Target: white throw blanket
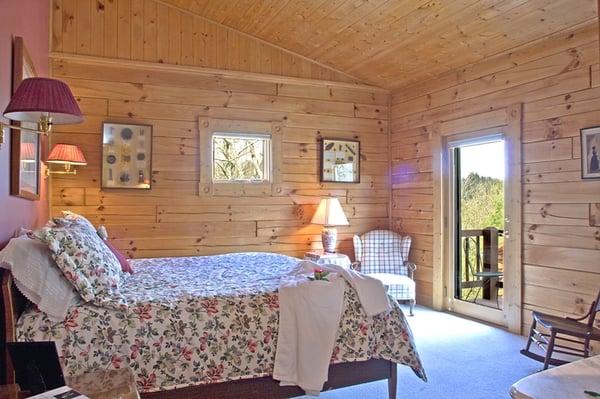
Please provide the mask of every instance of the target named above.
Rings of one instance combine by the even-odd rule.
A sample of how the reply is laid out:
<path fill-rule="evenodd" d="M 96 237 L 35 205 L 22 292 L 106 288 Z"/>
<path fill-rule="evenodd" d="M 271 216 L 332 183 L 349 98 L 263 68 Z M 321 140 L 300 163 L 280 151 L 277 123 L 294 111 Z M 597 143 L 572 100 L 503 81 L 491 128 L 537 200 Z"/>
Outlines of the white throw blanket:
<path fill-rule="evenodd" d="M 75 291 L 71 283 L 67 281 L 61 271 L 56 265 L 47 246 L 39 241 L 23 236 L 11 239 L 7 245 L 0 252 L 0 267 L 11 271 L 15 284 L 21 293 L 37 306 L 41 311 L 45 312 L 51 321 L 60 321 L 64 320 L 70 307 L 78 302 L 79 296 Z"/>
<path fill-rule="evenodd" d="M 343 309 L 343 302 L 345 285 L 343 279 L 347 280 L 355 290 L 367 315 L 372 316 L 390 310 L 391 306 L 384 287 L 380 281 L 338 265 L 321 265 L 308 261 L 302 261 L 290 273 L 293 278 L 282 281 L 279 290 L 279 329 L 273 378 L 280 381 L 282 385 L 299 385 L 307 394 L 318 395 L 327 379 L 330 361 Z M 309 281 L 306 276 L 313 274 L 316 268 L 329 272 L 328 281 Z"/>

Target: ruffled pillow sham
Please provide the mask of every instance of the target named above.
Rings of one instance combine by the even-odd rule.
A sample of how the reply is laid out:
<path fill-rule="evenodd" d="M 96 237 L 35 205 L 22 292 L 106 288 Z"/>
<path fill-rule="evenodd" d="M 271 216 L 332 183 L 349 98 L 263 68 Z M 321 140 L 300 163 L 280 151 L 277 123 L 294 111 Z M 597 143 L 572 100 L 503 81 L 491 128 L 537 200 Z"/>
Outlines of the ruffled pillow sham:
<path fill-rule="evenodd" d="M 39 310 L 46 313 L 49 319 L 53 321 L 60 321 L 64 320 L 69 309 L 79 301 L 79 296 L 70 282 L 66 280 L 62 272 L 55 263 L 47 246 L 43 243 L 26 235 L 20 235 L 19 237 L 11 239 L 7 245 L 0 252 L 0 266 L 11 271 L 15 284 L 21 293 L 37 306 Z"/>
<path fill-rule="evenodd" d="M 57 265 L 62 271 L 67 279 L 75 288 L 86 302 L 91 302 L 99 306 L 107 306 L 117 308 L 125 307 L 125 302 L 120 293 L 119 288 L 122 276 L 121 266 L 118 260 L 97 234 L 95 230 L 86 223 L 76 220 L 71 223 L 63 223 L 59 220 L 54 226 L 48 225 L 34 232 L 34 236 L 48 246 Z"/>

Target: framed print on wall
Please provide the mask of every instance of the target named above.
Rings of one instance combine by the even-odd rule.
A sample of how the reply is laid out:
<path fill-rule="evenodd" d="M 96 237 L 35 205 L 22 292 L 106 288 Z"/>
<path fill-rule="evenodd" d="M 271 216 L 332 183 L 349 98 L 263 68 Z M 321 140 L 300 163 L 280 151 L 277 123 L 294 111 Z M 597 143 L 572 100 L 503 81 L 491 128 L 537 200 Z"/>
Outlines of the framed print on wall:
<path fill-rule="evenodd" d="M 102 136 L 102 188 L 129 189 L 150 189 L 152 174 L 151 160 L 152 154 L 152 125 L 128 124 L 104 122 Z"/>
<path fill-rule="evenodd" d="M 333 182 L 356 183 L 360 183 L 360 142 L 354 140 L 332 139 L 321 139 L 321 182 Z"/>
<path fill-rule="evenodd" d="M 11 195 L 30 200 L 39 200 L 40 196 L 41 144 L 42 136 L 34 132 L 24 131 L 13 129 L 11 132 L 11 170 L 10 191 Z M 13 56 L 12 93 L 14 94 L 17 88 L 24 79 L 36 76 L 35 68 L 24 43 L 23 38 L 19 37 L 15 37 L 13 41 Z M 34 123 L 12 121 L 13 125 L 33 129 L 37 129 L 37 125 Z"/>
<path fill-rule="evenodd" d="M 589 128 L 581 129 L 580 133 L 581 135 L 581 151 L 582 173 L 582 179 L 600 179 L 600 127 L 591 127 Z"/>

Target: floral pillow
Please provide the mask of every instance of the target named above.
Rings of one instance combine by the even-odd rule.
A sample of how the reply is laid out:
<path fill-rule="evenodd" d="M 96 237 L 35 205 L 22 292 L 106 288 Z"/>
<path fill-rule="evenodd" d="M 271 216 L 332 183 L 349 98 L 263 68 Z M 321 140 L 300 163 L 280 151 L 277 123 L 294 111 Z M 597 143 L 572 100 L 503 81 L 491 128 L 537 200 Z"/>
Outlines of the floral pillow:
<path fill-rule="evenodd" d="M 65 226 L 74 223 L 80 223 L 86 225 L 90 229 L 96 231 L 96 229 L 92 223 L 88 219 L 83 216 L 70 211 L 62 211 L 63 216 L 59 218 L 54 218 L 53 221 L 55 225 L 61 225 Z"/>
<path fill-rule="evenodd" d="M 122 308 L 125 304 L 119 290 L 122 275 L 120 263 L 114 255 L 105 245 L 95 231 L 84 223 L 71 223 L 64 225 L 46 226 L 36 231 L 34 235 L 48 246 L 56 263 L 69 281 L 80 294 L 85 301 L 94 303 L 99 306 L 106 306 L 118 308 Z"/>

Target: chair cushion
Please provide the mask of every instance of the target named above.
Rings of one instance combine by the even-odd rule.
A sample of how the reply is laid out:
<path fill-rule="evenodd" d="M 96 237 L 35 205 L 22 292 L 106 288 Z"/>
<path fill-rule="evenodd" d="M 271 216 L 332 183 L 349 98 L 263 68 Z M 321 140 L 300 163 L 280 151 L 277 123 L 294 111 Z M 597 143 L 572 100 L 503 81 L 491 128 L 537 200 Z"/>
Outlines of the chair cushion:
<path fill-rule="evenodd" d="M 386 230 L 373 230 L 363 235 L 362 239 L 361 258 L 359 259 L 361 263 L 361 272 L 366 273 L 388 273 L 404 275 L 408 275 L 409 271 L 405 263 L 408 259 L 411 241 L 411 236 L 402 236 L 394 232 Z"/>
<path fill-rule="evenodd" d="M 388 293 L 397 300 L 406 300 L 415 299 L 415 282 L 409 276 L 387 273 L 368 273 L 367 275 L 381 281 L 384 286 L 388 287 Z"/>

